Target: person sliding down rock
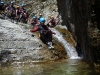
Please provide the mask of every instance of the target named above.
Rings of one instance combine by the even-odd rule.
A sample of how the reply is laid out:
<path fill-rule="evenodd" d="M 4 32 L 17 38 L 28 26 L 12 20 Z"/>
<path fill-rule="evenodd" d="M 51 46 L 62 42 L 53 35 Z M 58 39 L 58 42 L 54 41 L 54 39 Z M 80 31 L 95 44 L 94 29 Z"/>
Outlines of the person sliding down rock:
<path fill-rule="evenodd" d="M 34 32 L 39 31 L 40 35 L 40 39 L 41 37 L 44 41 L 45 39 L 46 44 L 47 44 L 49 49 L 55 48 L 54 47 L 52 44 L 52 34 L 57 34 L 55 33 L 48 28 L 46 24 L 45 26 L 45 18 L 41 17 L 43 18 L 40 18 L 40 24 L 35 26 L 35 28 L 31 30 L 30 31 L 30 32 Z"/>

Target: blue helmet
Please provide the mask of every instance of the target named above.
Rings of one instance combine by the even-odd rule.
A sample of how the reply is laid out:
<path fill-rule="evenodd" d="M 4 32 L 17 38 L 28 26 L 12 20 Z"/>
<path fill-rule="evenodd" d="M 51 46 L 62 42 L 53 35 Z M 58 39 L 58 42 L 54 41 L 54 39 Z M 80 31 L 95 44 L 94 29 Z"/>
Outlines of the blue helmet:
<path fill-rule="evenodd" d="M 0 2 L 2 4 L 4 4 L 4 2 Z"/>
<path fill-rule="evenodd" d="M 45 22 L 45 18 L 43 16 L 41 19 L 40 17 L 40 22 L 43 23 Z"/>
<path fill-rule="evenodd" d="M 12 2 L 11 0 L 11 4 L 14 4 L 13 0 Z"/>
<path fill-rule="evenodd" d="M 34 18 L 34 19 L 38 17 L 36 15 L 32 17 Z"/>
<path fill-rule="evenodd" d="M 23 7 L 24 5 L 22 2 L 21 6 Z"/>
<path fill-rule="evenodd" d="M 34 16 L 33 18 L 35 19 L 38 18 Z"/>

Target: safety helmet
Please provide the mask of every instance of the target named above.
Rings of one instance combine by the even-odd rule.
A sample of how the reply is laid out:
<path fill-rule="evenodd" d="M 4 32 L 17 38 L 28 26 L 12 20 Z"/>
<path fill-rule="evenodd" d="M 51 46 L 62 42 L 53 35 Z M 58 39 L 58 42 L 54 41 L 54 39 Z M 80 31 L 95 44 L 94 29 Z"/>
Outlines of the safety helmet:
<path fill-rule="evenodd" d="M 14 4 L 13 0 L 12 2 L 11 0 L 11 4 Z"/>
<path fill-rule="evenodd" d="M 20 6 L 15 7 L 18 8 L 20 8 Z"/>
<path fill-rule="evenodd" d="M 2 4 L 4 4 L 4 2 L 0 2 Z"/>
<path fill-rule="evenodd" d="M 34 15 L 34 17 L 37 17 L 37 15 Z"/>
<path fill-rule="evenodd" d="M 35 15 L 33 18 L 36 19 Z"/>
<path fill-rule="evenodd" d="M 44 23 L 45 22 L 45 18 L 43 17 L 41 18 L 40 19 L 40 23 Z"/>
<path fill-rule="evenodd" d="M 38 17 L 35 16 L 32 18 L 36 19 Z"/>
<path fill-rule="evenodd" d="M 22 2 L 21 6 L 23 7 L 24 5 Z"/>
<path fill-rule="evenodd" d="M 35 19 L 38 17 L 36 15 L 32 17 Z"/>
<path fill-rule="evenodd" d="M 39 15 L 40 16 L 42 16 L 41 12 Z"/>
<path fill-rule="evenodd" d="M 54 18 L 54 16 L 51 16 L 51 18 Z"/>

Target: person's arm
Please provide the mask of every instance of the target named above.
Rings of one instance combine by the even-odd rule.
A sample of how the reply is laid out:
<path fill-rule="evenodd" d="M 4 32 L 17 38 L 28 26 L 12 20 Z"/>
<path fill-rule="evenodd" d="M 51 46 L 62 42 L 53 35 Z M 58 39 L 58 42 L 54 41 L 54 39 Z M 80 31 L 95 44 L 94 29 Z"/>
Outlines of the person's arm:
<path fill-rule="evenodd" d="M 48 28 L 50 26 L 51 20 L 49 20 L 47 24 Z"/>
<path fill-rule="evenodd" d="M 33 23 L 34 22 L 33 18 L 30 23 Z"/>
<path fill-rule="evenodd" d="M 39 30 L 38 26 L 37 26 L 33 29 L 29 31 L 31 32 L 35 32 Z"/>
<path fill-rule="evenodd" d="M 56 34 L 56 33 L 52 31 L 51 30 L 52 34 Z"/>
<path fill-rule="evenodd" d="M 47 24 L 51 23 L 51 20 L 49 20 Z"/>
<path fill-rule="evenodd" d="M 15 13 L 16 11 L 16 18 L 18 15 L 17 14 L 18 10 L 16 8 Z"/>
<path fill-rule="evenodd" d="M 51 30 L 52 34 L 56 34 L 56 33 Z M 49 27 L 48 28 L 47 26 L 48 30 L 50 30 Z"/>

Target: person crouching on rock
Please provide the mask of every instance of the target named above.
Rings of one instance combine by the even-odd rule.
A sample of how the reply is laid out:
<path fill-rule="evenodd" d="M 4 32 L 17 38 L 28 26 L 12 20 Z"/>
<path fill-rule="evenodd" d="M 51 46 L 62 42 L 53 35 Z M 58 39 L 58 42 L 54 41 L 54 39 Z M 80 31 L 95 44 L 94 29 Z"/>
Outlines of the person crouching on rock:
<path fill-rule="evenodd" d="M 44 41 L 45 39 L 45 41 L 47 44 L 49 49 L 50 49 L 54 48 L 52 44 L 52 34 L 57 34 L 55 33 L 49 29 L 47 25 L 45 25 L 45 18 L 41 17 L 43 18 L 40 18 L 40 24 L 35 27 L 34 29 L 30 30 L 30 32 L 34 32 L 39 31 L 40 35 L 40 39 L 41 37 Z"/>
<path fill-rule="evenodd" d="M 36 15 L 35 15 L 32 20 L 31 23 L 32 26 L 36 26 L 38 24 L 38 20 Z"/>
<path fill-rule="evenodd" d="M 56 19 L 53 17 L 55 16 L 51 16 L 51 18 L 47 24 L 48 27 L 55 27 L 56 25 Z"/>

